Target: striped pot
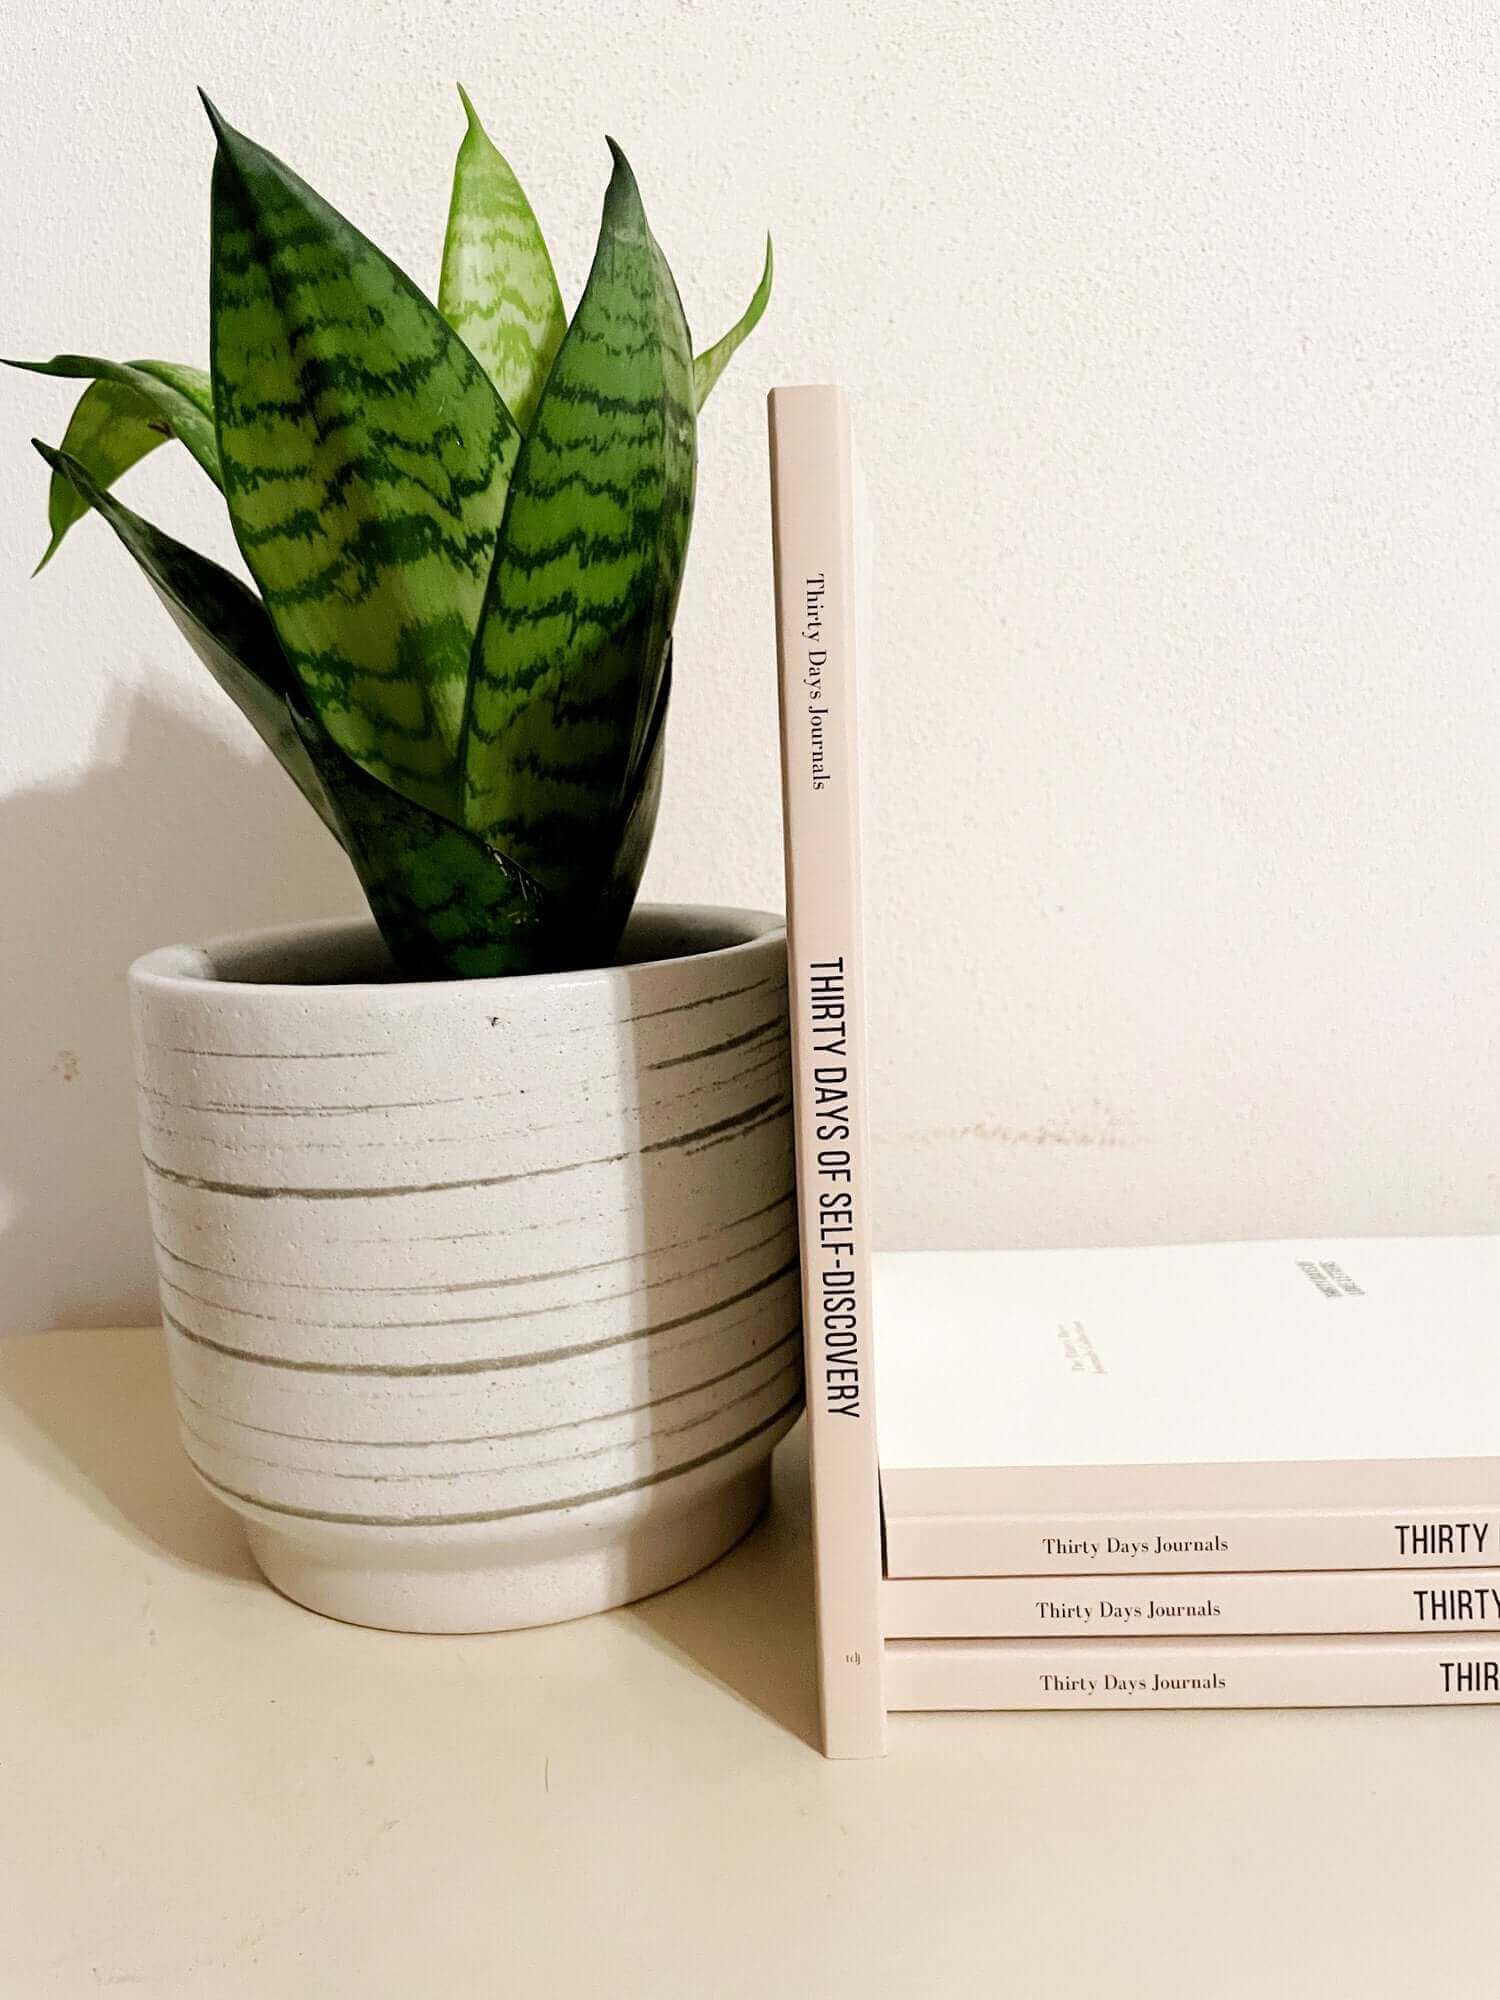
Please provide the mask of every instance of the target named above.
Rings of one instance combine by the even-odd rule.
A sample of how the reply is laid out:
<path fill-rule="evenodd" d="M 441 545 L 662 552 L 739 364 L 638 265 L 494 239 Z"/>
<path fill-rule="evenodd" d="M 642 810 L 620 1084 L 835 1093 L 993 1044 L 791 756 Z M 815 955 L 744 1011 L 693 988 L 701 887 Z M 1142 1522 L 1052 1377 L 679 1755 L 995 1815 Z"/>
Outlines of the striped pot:
<path fill-rule="evenodd" d="M 344 1620 L 408 1631 L 496 1630 L 578 1616 L 661 1590 L 712 1561 L 745 1532 L 765 1503 L 771 1450 L 799 1412 L 802 1381 L 783 929 L 776 917 L 735 910 L 645 907 L 631 921 L 620 963 L 608 969 L 496 980 L 396 984 L 374 928 L 363 921 L 306 926 L 150 953 L 131 970 L 140 1120 L 171 1370 L 185 1449 L 207 1487 L 242 1517 L 259 1567 L 290 1598 Z"/>

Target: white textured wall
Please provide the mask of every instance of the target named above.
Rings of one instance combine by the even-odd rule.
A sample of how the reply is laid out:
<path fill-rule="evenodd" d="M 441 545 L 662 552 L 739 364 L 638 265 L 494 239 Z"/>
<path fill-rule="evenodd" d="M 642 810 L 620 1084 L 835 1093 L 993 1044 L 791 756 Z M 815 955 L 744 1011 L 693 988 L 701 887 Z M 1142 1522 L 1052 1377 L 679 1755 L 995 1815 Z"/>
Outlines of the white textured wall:
<path fill-rule="evenodd" d="M 208 139 L 192 85 L 289 158 L 416 273 L 433 278 L 462 76 L 530 185 L 571 288 L 585 271 L 612 130 L 630 151 L 702 338 L 739 311 L 769 223 L 779 244 L 779 296 L 706 414 L 696 551 L 681 619 L 669 786 L 649 890 L 774 904 L 780 889 L 761 395 L 771 381 L 843 375 L 858 393 L 884 566 L 869 714 L 869 877 L 880 1236 L 887 1244 L 1158 1239 L 1235 1232 L 1495 1228 L 1500 1117 L 1500 680 L 1500 35 L 1493 10 L 1453 1 L 1020 1 L 1010 6 L 721 0 L 192 4 L 20 0 L 0 131 L 7 349 L 203 357 Z M 41 544 L 43 479 L 23 440 L 61 432 L 66 390 L 15 376 L 0 382 L 4 674 L 0 689 L 0 892 L 3 932 L 0 1302 L 12 1326 L 151 1315 L 144 1218 L 132 1155 L 121 972 L 148 944 L 354 904 L 340 858 L 173 636 L 124 558 L 90 522 L 36 585 L 23 579 Z M 186 460 L 165 452 L 131 478 L 129 498 L 224 555 L 228 539 Z"/>

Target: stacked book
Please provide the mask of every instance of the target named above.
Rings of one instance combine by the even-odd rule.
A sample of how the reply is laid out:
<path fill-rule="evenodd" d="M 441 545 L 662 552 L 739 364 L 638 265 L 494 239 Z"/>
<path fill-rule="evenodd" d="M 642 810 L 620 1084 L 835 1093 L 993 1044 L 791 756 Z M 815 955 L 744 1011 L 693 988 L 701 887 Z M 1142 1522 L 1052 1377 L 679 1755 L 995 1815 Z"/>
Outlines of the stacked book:
<path fill-rule="evenodd" d="M 871 1254 L 869 1222 L 857 697 L 862 564 L 849 410 L 839 388 L 774 390 L 770 410 L 792 1031 L 823 1747 L 831 1757 L 879 1754 L 888 1710 L 1398 1705 L 1500 1702 L 1500 1237 L 1258 1243 L 1133 1250 Z"/>
<path fill-rule="evenodd" d="M 884 1694 L 888 1708 L 1126 1708 L 1468 1703 L 1500 1700 L 1500 1238 L 1215 1244 L 1165 1249 L 900 1254 L 875 1257 L 877 1436 L 885 1535 Z"/>

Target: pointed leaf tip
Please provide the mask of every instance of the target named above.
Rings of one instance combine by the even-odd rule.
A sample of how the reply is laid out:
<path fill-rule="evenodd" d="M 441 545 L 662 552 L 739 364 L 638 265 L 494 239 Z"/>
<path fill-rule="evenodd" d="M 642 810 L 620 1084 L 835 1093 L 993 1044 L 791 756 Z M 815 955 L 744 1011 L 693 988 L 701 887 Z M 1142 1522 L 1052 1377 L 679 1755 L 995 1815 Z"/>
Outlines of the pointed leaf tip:
<path fill-rule="evenodd" d="M 632 187 L 636 185 L 634 173 L 629 160 L 620 144 L 612 137 L 606 135 L 606 143 L 611 155 L 613 177 Z"/>
<path fill-rule="evenodd" d="M 455 162 L 437 301 L 440 312 L 481 364 L 520 428 L 526 429 L 567 322 L 551 259 L 537 218 L 514 171 L 488 135 L 461 85 L 469 123 Z"/>
<path fill-rule="evenodd" d="M 271 158 L 263 148 L 229 123 L 206 93 L 200 89 L 199 93 L 214 134 L 219 158 L 242 179 L 254 163 Z"/>
<path fill-rule="evenodd" d="M 758 324 L 770 299 L 774 276 L 774 257 L 771 237 L 768 232 L 762 272 L 755 291 L 739 321 L 710 349 L 695 358 L 694 369 L 696 402 L 700 411 L 709 394 L 739 347 Z"/>
<path fill-rule="evenodd" d="M 627 155 L 617 141 L 607 135 L 606 140 L 612 158 L 612 172 L 603 198 L 603 215 L 605 232 L 615 234 L 622 230 L 628 234 L 649 233 L 643 198 L 638 181 Z"/>
<path fill-rule="evenodd" d="M 482 128 L 475 106 L 467 90 L 462 82 L 458 82 L 456 86 L 470 129 Z"/>
<path fill-rule="evenodd" d="M 231 129 L 204 89 L 199 85 L 198 94 L 217 139 L 223 144 Z"/>
<path fill-rule="evenodd" d="M 56 477 L 65 478 L 83 500 L 92 505 L 93 488 L 85 469 L 67 453 L 51 446 L 41 439 L 33 437 L 30 442 Z M 52 535 L 46 549 L 31 573 L 33 580 L 46 567 L 56 553 L 61 543 L 65 529 L 58 529 Z"/>

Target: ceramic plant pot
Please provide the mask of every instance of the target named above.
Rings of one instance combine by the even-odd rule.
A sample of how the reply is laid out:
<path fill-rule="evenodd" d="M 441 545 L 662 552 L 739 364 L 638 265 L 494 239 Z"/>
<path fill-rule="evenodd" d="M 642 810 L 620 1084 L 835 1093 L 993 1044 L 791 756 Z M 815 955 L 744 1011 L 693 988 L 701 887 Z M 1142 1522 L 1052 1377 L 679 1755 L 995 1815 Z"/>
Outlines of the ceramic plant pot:
<path fill-rule="evenodd" d="M 261 1570 L 288 1597 L 343 1620 L 409 1631 L 485 1631 L 566 1619 L 659 1591 L 712 1561 L 744 1534 L 765 1502 L 771 1451 L 801 1408 L 801 1370 L 784 935 L 778 918 L 734 910 L 645 907 L 632 919 L 619 963 L 607 969 L 497 980 L 397 984 L 375 929 L 365 921 L 303 926 L 148 954 L 131 971 L 140 1117 L 170 1363 L 185 1449 L 208 1488 L 241 1516 Z"/>

